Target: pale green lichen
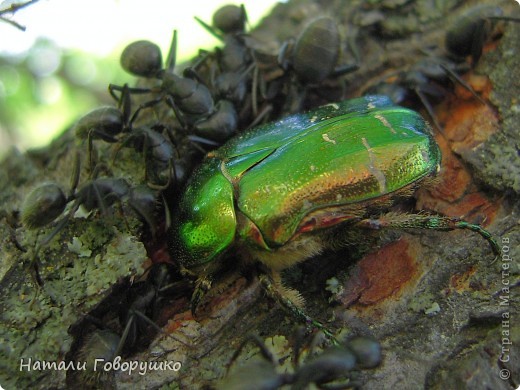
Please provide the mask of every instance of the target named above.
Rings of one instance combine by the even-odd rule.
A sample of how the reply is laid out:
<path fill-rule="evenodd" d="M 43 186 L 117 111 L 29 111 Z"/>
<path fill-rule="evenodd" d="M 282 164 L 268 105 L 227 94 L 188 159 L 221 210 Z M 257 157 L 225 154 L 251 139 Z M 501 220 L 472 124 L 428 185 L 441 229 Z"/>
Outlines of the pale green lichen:
<path fill-rule="evenodd" d="M 68 333 L 69 327 L 92 309 L 118 280 L 143 271 L 142 265 L 146 257 L 145 247 L 134 236 L 122 233 L 123 226 L 99 222 L 72 220 L 64 230 L 57 235 L 51 244 L 41 249 L 39 253 L 40 274 L 44 283 L 41 289 L 36 288 L 32 282 L 27 267 L 21 266 L 17 269 L 16 279 L 22 284 L 20 288 L 7 290 L 2 302 L 2 321 L 4 325 L 0 330 L 0 340 L 3 340 L 0 356 L 2 363 L 0 382 L 8 388 L 25 388 L 39 380 L 44 376 L 55 375 L 55 373 L 42 371 L 35 372 L 19 371 L 19 364 L 22 357 L 35 360 L 57 361 L 63 357 L 72 344 L 72 338 Z M 84 233 L 65 241 L 61 238 L 80 231 Z M 27 240 L 29 244 L 36 241 L 31 233 Z M 28 251 L 26 263 L 30 261 L 32 251 Z"/>
<path fill-rule="evenodd" d="M 293 371 L 291 355 L 291 349 L 289 345 L 289 342 L 285 336 L 281 335 L 277 335 L 265 339 L 265 345 L 268 350 L 273 354 L 280 363 L 277 369 L 278 372 L 291 372 Z"/>
<path fill-rule="evenodd" d="M 325 290 L 330 291 L 333 295 L 337 295 L 342 293 L 344 289 L 342 284 L 336 277 L 332 277 L 326 281 L 326 285 Z M 330 301 L 334 300 L 334 297 L 332 297 L 328 300 Z"/>
<path fill-rule="evenodd" d="M 72 242 L 67 244 L 67 248 L 73 253 L 75 253 L 80 257 L 90 257 L 92 253 L 92 251 L 86 247 L 78 237 L 73 237 Z"/>
<path fill-rule="evenodd" d="M 159 390 L 179 390 L 181 389 L 180 385 L 176 382 L 171 382 L 173 383 L 166 384 L 160 387 Z"/>
<path fill-rule="evenodd" d="M 414 297 L 408 304 L 408 309 L 409 309 L 415 312 L 421 312 L 426 313 L 430 309 L 435 306 L 435 296 L 431 293 L 423 293 Z"/>
<path fill-rule="evenodd" d="M 82 225 L 85 227 L 78 236 L 79 240 L 90 249 L 94 251 L 98 250 L 102 248 L 111 240 L 115 233 L 111 226 L 118 222 L 113 218 L 101 217 Z"/>
<path fill-rule="evenodd" d="M 441 309 L 438 303 L 436 302 L 434 302 L 430 307 L 424 310 L 424 313 L 427 315 L 434 315 L 438 314 L 441 310 Z"/>

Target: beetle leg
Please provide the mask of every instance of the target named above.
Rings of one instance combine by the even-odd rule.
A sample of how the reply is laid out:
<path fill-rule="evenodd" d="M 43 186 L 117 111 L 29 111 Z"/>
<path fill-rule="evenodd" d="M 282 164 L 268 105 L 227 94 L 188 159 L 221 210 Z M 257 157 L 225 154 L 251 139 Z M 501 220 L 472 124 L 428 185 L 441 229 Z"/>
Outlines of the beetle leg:
<path fill-rule="evenodd" d="M 195 280 L 195 284 L 193 293 L 191 299 L 191 310 L 192 314 L 195 314 L 197 307 L 211 287 L 213 280 L 212 275 L 198 276 L 192 271 L 182 266 L 181 265 L 179 270 L 182 276 L 191 280 Z"/>
<path fill-rule="evenodd" d="M 212 278 L 209 276 L 204 276 L 198 278 L 195 283 L 195 288 L 193 294 L 191 298 L 191 310 L 192 314 L 195 314 L 197 307 L 211 287 L 212 283 Z"/>
<path fill-rule="evenodd" d="M 319 330 L 323 332 L 328 339 L 335 345 L 339 345 L 339 343 L 334 336 L 333 333 L 320 322 L 311 317 L 299 306 L 292 300 L 280 292 L 279 287 L 278 289 L 272 276 L 265 273 L 262 273 L 259 277 L 260 283 L 270 298 L 276 301 L 307 325 Z"/>
<path fill-rule="evenodd" d="M 359 221 L 354 226 L 379 230 L 385 228 L 414 229 L 430 229 L 442 231 L 448 231 L 458 229 L 467 229 L 477 233 L 487 240 L 494 254 L 498 257 L 501 252 L 500 247 L 490 232 L 486 230 L 479 225 L 470 223 L 456 218 L 436 215 L 418 214 L 409 214 L 389 213 L 379 218 L 370 218 Z"/>

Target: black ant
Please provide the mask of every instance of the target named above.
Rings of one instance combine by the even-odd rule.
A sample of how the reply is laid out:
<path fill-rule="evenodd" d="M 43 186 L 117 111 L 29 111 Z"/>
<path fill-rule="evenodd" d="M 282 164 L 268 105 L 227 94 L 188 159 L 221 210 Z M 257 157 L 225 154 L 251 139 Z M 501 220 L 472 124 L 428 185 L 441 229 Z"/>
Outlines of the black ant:
<path fill-rule="evenodd" d="M 377 341 L 369 337 L 355 337 L 342 344 L 327 348 L 318 354 L 313 354 L 313 346 L 317 340 L 314 336 L 309 353 L 304 365 L 299 362 L 302 349 L 302 335 L 300 334 L 295 343 L 293 354 L 293 371 L 280 373 L 275 369 L 278 365 L 277 360 L 269 350 L 264 342 L 257 336 L 251 335 L 241 344 L 232 357 L 228 365 L 228 369 L 238 357 L 243 349 L 249 342 L 253 342 L 260 350 L 262 360 L 258 360 L 243 367 L 237 367 L 219 384 L 218 389 L 237 389 L 248 388 L 277 389 L 290 384 L 292 389 L 304 389 L 313 384 L 319 388 L 330 389 L 341 389 L 353 387 L 351 376 L 353 370 L 363 368 L 375 368 L 381 363 L 381 347 Z"/>
<path fill-rule="evenodd" d="M 107 381 L 108 377 L 99 376 L 93 368 L 95 363 L 99 366 L 107 362 L 112 362 L 117 357 L 125 357 L 130 355 L 138 349 L 143 348 L 145 343 L 144 336 L 150 341 L 153 330 L 160 332 L 180 343 L 185 344 L 185 342 L 176 338 L 162 330 L 156 323 L 158 316 L 166 298 L 172 298 L 182 295 L 190 287 L 189 282 L 184 279 L 174 265 L 167 263 L 156 263 L 150 267 L 146 279 L 132 284 L 123 294 L 122 298 L 116 304 L 120 333 L 106 327 L 98 317 L 90 315 L 86 316 L 82 324 L 86 321 L 94 324 L 97 328 L 85 337 L 82 345 L 76 353 L 76 357 L 87 364 L 88 369 L 83 375 L 82 380 L 92 385 Z M 114 311 L 114 305 L 104 308 L 103 316 Z M 70 332 L 81 332 L 84 325 L 78 324 Z"/>

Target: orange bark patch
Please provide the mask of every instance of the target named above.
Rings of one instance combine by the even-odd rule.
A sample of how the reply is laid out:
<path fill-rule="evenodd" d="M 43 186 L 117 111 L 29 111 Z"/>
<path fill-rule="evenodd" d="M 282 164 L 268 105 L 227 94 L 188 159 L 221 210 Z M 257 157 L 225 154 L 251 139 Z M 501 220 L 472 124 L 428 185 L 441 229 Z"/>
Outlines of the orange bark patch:
<path fill-rule="evenodd" d="M 401 239 L 397 241 L 389 244 L 379 250 L 364 257 L 357 265 L 353 275 L 348 281 L 341 299 L 347 307 L 355 303 L 366 306 L 375 304 L 390 297 L 396 298 L 404 286 L 417 275 L 418 268 L 413 256 L 410 255 L 409 244 L 407 240 Z"/>
<path fill-rule="evenodd" d="M 492 203 L 485 196 L 480 193 L 472 193 L 467 195 L 459 202 L 455 204 L 449 204 L 442 208 L 442 213 L 448 215 L 457 217 L 461 217 L 466 220 L 486 226 L 493 220 L 498 210 L 497 204 Z"/>
<path fill-rule="evenodd" d="M 175 314 L 173 318 L 170 319 L 164 329 L 167 333 L 172 333 L 183 326 L 184 326 L 185 322 L 188 321 L 194 320 L 194 318 L 191 312 L 191 310 L 188 310 L 181 313 L 179 313 Z"/>
<path fill-rule="evenodd" d="M 459 160 L 449 153 L 443 155 L 443 163 L 441 172 L 438 176 L 440 180 L 436 184 L 431 190 L 432 195 L 434 198 L 441 199 L 448 202 L 453 202 L 458 200 L 463 197 L 471 183 L 472 177 Z"/>
<path fill-rule="evenodd" d="M 456 85 L 455 92 L 449 100 L 444 104 L 440 106 L 437 114 L 440 120 L 444 125 L 443 131 L 450 144 L 450 149 L 457 153 L 471 150 L 486 140 L 499 129 L 498 116 L 494 109 L 489 104 L 484 104 L 472 95 L 470 92 L 460 85 Z M 468 73 L 464 78 L 477 94 L 486 100 L 492 89 L 492 85 L 490 81 L 487 77 Z M 443 149 L 443 155 L 447 152 Z"/>
<path fill-rule="evenodd" d="M 470 155 L 477 152 L 477 147 L 499 129 L 499 119 L 497 114 L 491 106 L 482 103 L 461 86 L 457 86 L 454 94 L 438 107 L 437 114 L 444 126 L 444 136 L 437 135 L 437 140 L 442 153 L 442 168 L 437 180 L 429 188 L 417 191 L 417 210 L 430 210 L 443 214 L 466 219 L 470 222 L 478 223 L 491 222 L 497 211 L 497 207 L 483 194 L 479 192 L 473 181 L 472 174 L 456 154 Z M 476 75 L 471 72 L 464 76 L 469 85 L 483 98 L 489 96 L 492 86 L 488 78 L 484 76 Z"/>
<path fill-rule="evenodd" d="M 475 273 L 478 269 L 475 267 L 470 267 L 466 272 L 453 275 L 450 279 L 449 284 L 450 288 L 460 293 L 466 291 L 470 289 L 470 284 L 471 278 Z"/>

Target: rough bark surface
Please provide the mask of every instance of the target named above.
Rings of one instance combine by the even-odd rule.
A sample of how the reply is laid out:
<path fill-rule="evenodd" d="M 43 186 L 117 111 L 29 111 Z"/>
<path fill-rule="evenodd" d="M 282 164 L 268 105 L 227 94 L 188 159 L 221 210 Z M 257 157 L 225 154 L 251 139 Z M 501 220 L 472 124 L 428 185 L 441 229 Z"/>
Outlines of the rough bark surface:
<path fill-rule="evenodd" d="M 519 156 L 520 138 L 520 25 L 504 24 L 501 38 L 491 39 L 477 65 L 463 77 L 488 102 L 484 105 L 458 85 L 433 108 L 445 131 L 435 134 L 443 155 L 442 169 L 435 185 L 417 191 L 414 201 L 402 208 L 433 211 L 484 225 L 497 239 L 504 253 L 495 261 L 486 241 L 473 232 L 398 231 L 374 236 L 369 246 L 364 239 L 359 245 L 321 255 L 285 272 L 286 284 L 301 291 L 309 313 L 339 335 L 361 334 L 374 336 L 382 344 L 383 360 L 379 367 L 354 373 L 355 383 L 366 389 L 401 388 L 405 389 L 430 388 L 512 389 L 520 385 L 520 323 L 514 302 L 518 299 L 520 240 L 520 163 Z M 45 284 L 37 289 L 30 272 L 35 242 L 53 229 L 38 234 L 19 226 L 16 217 L 28 192 L 41 182 L 52 181 L 67 189 L 73 160 L 74 138 L 68 131 L 47 148 L 22 155 L 14 149 L 0 165 L 0 210 L 1 342 L 0 382 L 4 388 L 74 388 L 88 384 L 82 372 L 59 370 L 20 371 L 21 360 L 78 361 L 88 353 L 80 350 L 95 327 L 84 318 L 87 313 L 114 321 L 109 309 L 116 306 L 128 288 L 130 278 L 140 276 L 149 263 L 140 223 L 128 209 L 88 219 L 74 218 L 58 236 L 38 254 L 40 274 Z M 280 370 L 291 366 L 291 341 L 295 320 L 280 307 L 265 297 L 257 280 L 236 272 L 219 280 L 193 318 L 186 298 L 175 299 L 162 313 L 158 322 L 175 340 L 162 334 L 126 359 L 141 362 L 180 361 L 180 371 L 168 369 L 148 370 L 146 375 L 112 372 L 101 376 L 93 387 L 116 388 L 213 388 L 224 376 L 227 362 L 249 333 L 258 334 L 281 361 Z M 336 18 L 343 38 L 354 37 L 361 54 L 360 70 L 346 76 L 345 98 L 359 96 L 372 82 L 407 68 L 427 55 L 419 50 L 442 46 L 446 26 L 477 1 L 320 1 L 300 0 L 278 5 L 253 33 L 267 49 L 297 35 L 306 23 L 321 14 Z M 114 176 L 123 176 L 134 182 L 142 181 L 143 170 L 127 148 L 111 166 Z M 239 355 L 235 369 L 259 354 L 252 344 Z M 500 1 L 506 15 L 519 12 L 518 5 L 511 1 Z M 111 147 L 100 151 L 100 161 L 110 161 Z M 374 39 L 376 29 L 383 38 Z"/>

